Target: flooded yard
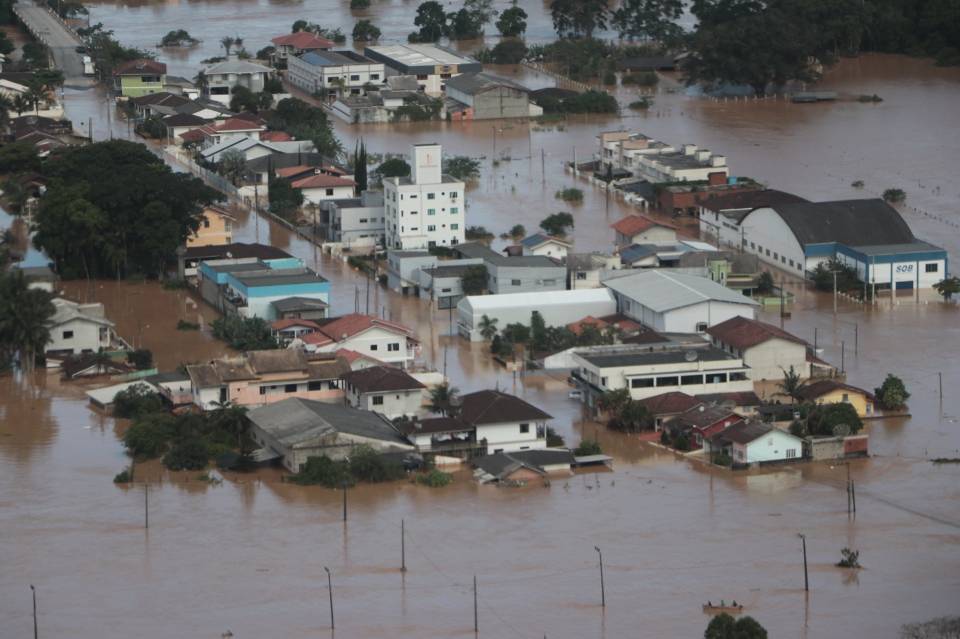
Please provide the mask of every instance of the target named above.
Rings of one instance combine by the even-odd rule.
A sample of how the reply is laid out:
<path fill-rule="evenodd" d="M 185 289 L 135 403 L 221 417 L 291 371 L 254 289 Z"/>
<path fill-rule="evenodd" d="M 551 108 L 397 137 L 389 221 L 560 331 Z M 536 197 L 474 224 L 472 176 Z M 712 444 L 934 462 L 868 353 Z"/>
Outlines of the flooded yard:
<path fill-rule="evenodd" d="M 29 584 L 37 586 L 40 635 L 85 638 L 142 637 L 303 637 L 330 636 L 325 565 L 332 573 L 337 632 L 343 637 L 466 637 L 473 633 L 472 576 L 478 577 L 480 635 L 490 637 L 699 637 L 708 622 L 700 604 L 735 599 L 775 637 L 896 637 L 900 624 L 956 613 L 960 594 L 960 464 L 932 465 L 932 457 L 960 457 L 959 308 L 928 297 L 887 299 L 869 308 L 842 300 L 834 317 L 831 298 L 793 282 L 787 286 L 798 297 L 784 328 L 823 347 L 825 360 L 845 366 L 850 382 L 872 390 L 889 371 L 902 377 L 911 393 L 909 417 L 869 422 L 871 458 L 850 463 L 859 503 L 855 520 L 846 513 L 843 466 L 801 464 L 742 474 L 711 469 L 585 421 L 561 374 L 543 373 L 517 378 L 492 363 L 483 346 L 450 337 L 447 312 L 433 312 L 421 302 L 371 286 L 371 308 L 418 330 L 426 362 L 446 371 L 463 393 L 498 385 L 545 409 L 569 444 L 593 435 L 615 459 L 613 472 L 583 474 L 514 490 L 475 485 L 464 472 L 449 488 L 432 489 L 403 482 L 350 489 L 348 523 L 343 524 L 340 492 L 282 483 L 276 471 L 230 476 L 219 486 L 147 465 L 140 476 L 150 479 L 150 529 L 144 530 L 144 489 L 115 487 L 110 479 L 127 464 L 114 420 L 88 407 L 80 384 L 59 382 L 55 374 L 0 379 L 0 610 L 5 637 L 29 636 L 32 624 Z M 549 212 L 572 210 L 576 251 L 610 249 L 613 222 L 631 209 L 562 170 L 562 162 L 591 155 L 598 131 L 627 127 L 673 143 L 691 142 L 726 155 L 733 170 L 811 199 L 864 197 L 897 186 L 909 193 L 904 214 L 916 234 L 960 255 L 960 190 L 955 179 L 960 142 L 954 109 L 960 96 L 960 72 L 905 58 L 872 56 L 842 62 L 822 84 L 842 92 L 880 94 L 885 102 L 794 105 L 782 101 L 716 102 L 663 92 L 649 114 L 606 119 L 574 118 L 561 126 L 490 122 L 355 127 L 336 124 L 347 149 L 361 135 L 371 152 L 403 152 L 412 142 L 439 141 L 447 153 L 485 156 L 481 178 L 468 194 L 470 222 L 499 234 L 517 222 L 532 230 Z M 123 43 L 148 47 L 170 29 L 186 26 L 204 45 L 178 59 L 165 53 L 173 73 L 193 76 L 201 58 L 216 54 L 218 38 L 238 30 L 254 50 L 300 17 L 337 16 L 332 26 L 352 24 L 343 3 L 230 2 L 94 4 L 91 19 L 117 31 Z M 123 338 L 152 350 L 162 371 L 226 352 L 206 331 L 177 331 L 178 318 L 207 325 L 216 315 L 188 292 L 163 290 L 158 283 L 69 282 L 65 290 L 76 299 L 103 301 Z M 330 280 L 334 315 L 353 311 L 355 289 L 364 305 L 366 280 L 341 261 L 320 255 L 317 269 Z M 409 2 L 376 2 L 376 22 L 392 42 L 411 30 Z M 95 130 L 107 131 L 99 94 L 65 89 L 68 113 L 77 123 L 93 117 Z M 260 220 L 259 237 L 314 264 L 313 247 L 279 226 Z M 544 3 L 522 3 L 532 15 L 532 37 L 550 37 Z M 843 547 L 859 548 L 864 569 L 855 574 L 835 567 Z M 553 195 L 568 185 L 585 190 L 584 204 L 569 209 Z M 807 536 L 811 591 L 805 596 L 799 532 Z M 235 241 L 254 241 L 257 227 L 251 218 L 239 221 Z M 603 551 L 607 606 L 601 609 L 596 545 Z M 400 520 L 405 520 L 407 573 L 400 572 Z M 126 124 L 113 121 L 114 135 L 126 137 Z M 546 82 L 521 70 L 523 82 Z M 492 165 L 494 138 L 500 164 Z"/>

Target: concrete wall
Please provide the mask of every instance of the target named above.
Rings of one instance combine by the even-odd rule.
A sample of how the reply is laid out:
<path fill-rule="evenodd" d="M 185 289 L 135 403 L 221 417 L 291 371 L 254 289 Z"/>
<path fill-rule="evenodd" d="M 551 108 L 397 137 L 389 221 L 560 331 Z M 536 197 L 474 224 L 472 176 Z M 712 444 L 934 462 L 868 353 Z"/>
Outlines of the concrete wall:
<path fill-rule="evenodd" d="M 370 356 L 383 362 L 405 364 L 410 362 L 414 359 L 414 355 L 407 347 L 407 336 L 399 335 L 381 328 L 373 328 L 357 335 L 335 343 L 317 348 L 318 352 L 331 352 L 341 349 L 346 349 Z M 391 345 L 397 345 L 396 350 L 391 350 Z"/>
<path fill-rule="evenodd" d="M 430 245 L 453 246 L 465 240 L 466 216 L 465 188 L 463 182 L 408 184 L 400 184 L 398 180 L 385 179 L 384 184 L 385 212 L 385 233 L 388 248 L 410 250 L 427 249 Z"/>
<path fill-rule="evenodd" d="M 734 444 L 733 449 L 733 458 L 735 463 L 758 463 L 802 458 L 803 452 L 803 443 L 800 439 L 780 430 L 775 429 L 766 435 L 746 445 Z"/>
<path fill-rule="evenodd" d="M 566 267 L 559 265 L 550 267 L 528 266 L 504 266 L 492 264 L 487 264 L 488 276 L 488 289 L 491 294 L 498 294 L 560 290 L 566 290 Z"/>
<path fill-rule="evenodd" d="M 385 392 L 360 393 L 354 388 L 348 392 L 349 403 L 353 407 L 378 413 L 391 420 L 401 416 L 416 416 L 422 411 L 423 393 L 422 389 Z M 377 404 L 375 398 L 382 398 L 382 403 Z"/>
<path fill-rule="evenodd" d="M 537 439 L 537 422 L 528 422 L 529 433 L 520 433 L 521 424 L 517 422 L 477 426 L 477 441 L 487 440 L 487 454 L 492 454 L 496 452 L 511 452 L 528 449 L 541 449 L 547 447 L 545 438 Z"/>
<path fill-rule="evenodd" d="M 786 271 L 800 275 L 809 267 L 802 247 L 791 229 L 775 210 L 766 207 L 754 210 L 743 219 L 741 224 L 743 237 L 745 241 L 744 252 L 756 255 L 764 262 Z"/>
<path fill-rule="evenodd" d="M 789 371 L 792 367 L 800 375 L 805 378 L 810 377 L 810 366 L 806 359 L 806 346 L 781 339 L 772 339 L 747 349 L 743 353 L 744 363 L 750 367 L 750 376 L 752 380 L 783 380 L 784 371 Z"/>

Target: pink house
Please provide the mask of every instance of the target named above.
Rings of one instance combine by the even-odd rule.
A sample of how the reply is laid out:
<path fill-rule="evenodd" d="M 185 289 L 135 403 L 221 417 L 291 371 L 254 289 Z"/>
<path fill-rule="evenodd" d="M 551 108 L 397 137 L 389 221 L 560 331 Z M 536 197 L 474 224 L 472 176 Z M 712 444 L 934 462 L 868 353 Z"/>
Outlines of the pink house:
<path fill-rule="evenodd" d="M 252 407 L 273 403 L 292 397 L 335 403 L 344 403 L 344 375 L 351 371 L 347 359 L 332 354 L 320 353 L 308 354 L 300 349 L 273 350 L 249 351 L 239 356 L 215 360 L 208 363 L 188 366 L 193 402 L 203 410 L 210 410 L 226 403 Z"/>

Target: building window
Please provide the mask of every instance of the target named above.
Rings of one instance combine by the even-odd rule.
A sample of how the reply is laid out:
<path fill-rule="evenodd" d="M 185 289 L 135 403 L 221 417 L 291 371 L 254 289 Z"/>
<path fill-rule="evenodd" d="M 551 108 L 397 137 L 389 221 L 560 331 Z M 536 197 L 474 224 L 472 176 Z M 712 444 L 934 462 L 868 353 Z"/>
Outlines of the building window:
<path fill-rule="evenodd" d="M 703 374 L 693 374 L 691 375 L 685 375 L 681 376 L 681 386 L 692 385 L 699 385 L 703 384 Z"/>
<path fill-rule="evenodd" d="M 451 207 L 450 209 L 450 213 L 451 215 L 455 215 L 459 213 L 458 207 Z"/>
<path fill-rule="evenodd" d="M 755 249 L 756 247 L 755 243 L 751 241 L 750 244 L 751 249 Z"/>
<path fill-rule="evenodd" d="M 62 334 L 62 338 L 66 340 L 67 339 L 72 339 L 74 336 L 74 331 L 70 330 L 71 331 L 63 331 Z"/>
<path fill-rule="evenodd" d="M 451 230 L 458 230 L 459 226 L 458 224 L 451 224 L 450 226 Z"/>
<path fill-rule="evenodd" d="M 791 268 L 794 268 L 795 266 L 795 264 L 793 260 L 792 259 L 788 261 Z"/>
<path fill-rule="evenodd" d="M 370 75 L 370 79 L 373 80 L 378 80 L 379 78 L 379 74 L 377 73 L 371 73 Z"/>
<path fill-rule="evenodd" d="M 699 322 L 696 326 L 696 330 L 698 333 L 702 333 L 706 331 L 708 327 L 708 323 L 704 322 Z"/>
<path fill-rule="evenodd" d="M 706 376 L 706 383 L 708 384 L 725 383 L 727 380 L 727 373 L 708 373 Z"/>
<path fill-rule="evenodd" d="M 523 434 L 528 434 L 529 432 L 529 424 L 527 423 L 522 423 L 519 425 L 520 433 Z"/>
<path fill-rule="evenodd" d="M 674 387 L 679 385 L 679 376 L 665 376 L 663 377 L 656 377 L 656 387 Z"/>
<path fill-rule="evenodd" d="M 585 272 L 576 272 L 575 279 L 578 280 L 586 280 L 587 278 L 587 273 Z"/>
<path fill-rule="evenodd" d="M 747 376 L 745 372 L 731 372 L 729 375 L 729 381 L 733 382 L 734 381 L 747 381 Z"/>
<path fill-rule="evenodd" d="M 378 346 L 377 344 L 374 344 L 370 345 L 370 350 L 372 351 L 376 351 L 378 350 Z"/>
<path fill-rule="evenodd" d="M 288 384 L 284 386 L 284 392 L 287 393 L 293 393 L 297 392 L 298 386 L 297 384 Z"/>
<path fill-rule="evenodd" d="M 262 386 L 260 386 L 259 389 L 259 394 L 261 395 L 265 395 L 266 393 L 266 387 Z"/>
<path fill-rule="evenodd" d="M 556 284 L 556 280 L 554 279 L 546 279 L 541 283 L 545 286 L 555 286 Z"/>
<path fill-rule="evenodd" d="M 939 268 L 937 263 L 930 263 L 925 265 L 925 272 L 928 273 L 934 273 L 938 272 Z"/>
<path fill-rule="evenodd" d="M 360 75 L 358 74 L 351 74 L 350 76 L 350 80 L 353 81 L 359 81 L 360 79 Z"/>
<path fill-rule="evenodd" d="M 649 388 L 654 387 L 654 378 L 635 378 L 631 380 L 631 388 Z"/>
<path fill-rule="evenodd" d="M 433 208 L 429 208 L 427 211 L 428 216 L 432 216 L 436 214 L 436 210 Z"/>
<path fill-rule="evenodd" d="M 521 284 L 521 280 L 517 279 L 512 279 L 511 281 L 511 285 L 514 286 L 520 286 Z"/>
<path fill-rule="evenodd" d="M 842 402 L 845 403 L 849 403 L 849 394 L 847 393 L 843 393 L 842 396 Z"/>
<path fill-rule="evenodd" d="M 432 193 L 427 193 L 427 199 L 430 200 L 434 200 L 436 194 L 431 192 Z"/>
<path fill-rule="evenodd" d="M 400 348 L 400 344 L 398 343 L 391 343 L 387 345 L 388 347 L 388 351 L 391 352 L 399 352 Z"/>
<path fill-rule="evenodd" d="M 382 396 L 374 396 L 372 399 L 372 404 L 375 405 L 383 405 L 384 403 L 384 397 Z"/>
<path fill-rule="evenodd" d="M 601 377 L 600 380 L 601 386 L 606 386 L 607 384 L 607 377 Z"/>
<path fill-rule="evenodd" d="M 427 74 L 417 74 L 417 80 L 427 80 L 428 77 Z"/>
<path fill-rule="evenodd" d="M 436 230 L 436 226 L 434 225 L 428 225 L 427 228 L 428 232 L 432 232 Z"/>
<path fill-rule="evenodd" d="M 785 454 L 786 452 L 786 457 L 787 459 L 791 459 L 796 458 L 796 449 L 786 449 Z"/>
<path fill-rule="evenodd" d="M 326 188 L 325 192 L 327 196 L 331 196 L 334 195 L 334 189 L 330 188 Z"/>
<path fill-rule="evenodd" d="M 323 389 L 323 381 L 308 381 L 307 386 L 307 391 L 319 391 Z"/>
<path fill-rule="evenodd" d="M 455 191 L 454 191 L 450 193 L 450 198 L 451 200 L 455 200 L 458 199 L 458 193 Z"/>

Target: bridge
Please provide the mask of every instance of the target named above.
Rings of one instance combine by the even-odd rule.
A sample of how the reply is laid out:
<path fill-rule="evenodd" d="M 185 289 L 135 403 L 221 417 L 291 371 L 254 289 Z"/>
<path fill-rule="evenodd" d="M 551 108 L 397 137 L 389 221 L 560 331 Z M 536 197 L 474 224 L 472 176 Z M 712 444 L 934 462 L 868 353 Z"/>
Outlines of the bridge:
<path fill-rule="evenodd" d="M 84 76 L 84 68 L 81 54 L 76 52 L 76 48 L 82 44 L 80 38 L 62 19 L 49 9 L 31 0 L 20 0 L 13 5 L 13 11 L 31 35 L 50 49 L 56 67 L 63 72 L 67 83 L 90 85 L 92 80 Z"/>

